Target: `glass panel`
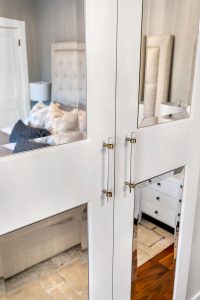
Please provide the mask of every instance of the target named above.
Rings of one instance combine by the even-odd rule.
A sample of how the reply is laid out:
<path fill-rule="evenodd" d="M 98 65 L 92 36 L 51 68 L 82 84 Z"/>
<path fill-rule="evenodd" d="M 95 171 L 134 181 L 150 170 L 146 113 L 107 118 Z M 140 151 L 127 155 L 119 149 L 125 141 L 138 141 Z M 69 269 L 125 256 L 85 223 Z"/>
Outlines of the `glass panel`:
<path fill-rule="evenodd" d="M 131 300 L 148 299 L 173 299 L 174 281 L 179 230 L 181 214 L 183 188 L 184 180 L 184 169 L 182 168 L 139 184 L 135 189 L 134 233 L 133 244 L 132 267 L 132 293 Z"/>
<path fill-rule="evenodd" d="M 142 32 L 141 55 L 140 80 L 139 109 L 138 126 L 143 127 L 155 125 L 161 123 L 173 121 L 189 117 L 192 98 L 193 84 L 196 55 L 198 33 L 199 29 L 200 9 L 200 2 L 195 0 L 179 0 L 175 1 L 167 0 L 143 0 L 143 15 Z"/>
<path fill-rule="evenodd" d="M 51 0 L 0 0 L 0 120 L 0 157 L 25 151 L 79 141 L 87 138 L 86 101 L 86 62 L 84 0 Z"/>
<path fill-rule="evenodd" d="M 89 299 L 88 292 L 88 241 L 87 218 L 87 206 L 85 205 L 71 210 L 14 232 L 0 238 L 0 243 L 1 247 L 0 254 L 0 299 L 17 300 L 42 299 L 46 300 L 59 299 L 73 299 L 71 300 L 81 299 L 85 300 Z"/>

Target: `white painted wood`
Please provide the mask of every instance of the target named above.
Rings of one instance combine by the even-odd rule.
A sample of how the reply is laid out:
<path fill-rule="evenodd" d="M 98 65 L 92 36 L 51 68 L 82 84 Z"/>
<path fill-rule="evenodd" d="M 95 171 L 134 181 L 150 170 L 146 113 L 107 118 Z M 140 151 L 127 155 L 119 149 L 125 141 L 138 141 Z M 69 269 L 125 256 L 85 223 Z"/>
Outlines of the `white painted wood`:
<path fill-rule="evenodd" d="M 192 123 L 191 128 L 191 134 L 187 144 L 189 148 L 189 161 L 186 168 L 186 174 L 184 182 L 183 198 L 183 202 L 179 240 L 179 244 L 178 251 L 176 271 L 175 281 L 174 300 L 186 299 L 186 295 L 190 261 L 194 224 L 196 204 L 198 200 L 199 171 L 200 163 L 200 142 L 199 135 L 200 121 L 199 117 L 200 113 L 200 105 L 199 101 L 200 93 L 200 86 L 199 82 L 200 74 L 200 35 L 199 33 L 198 38 L 197 55 L 195 68 L 194 83 L 192 102 L 192 108 L 191 119 Z"/>
<path fill-rule="evenodd" d="M 177 103 L 167 102 L 169 103 L 164 103 L 160 104 L 160 116 L 166 116 L 166 115 L 179 113 L 187 111 L 189 112 L 190 108 L 190 106 L 188 105 L 186 106 L 178 105 L 178 103 L 176 104 Z"/>
<path fill-rule="evenodd" d="M 1 193 L 0 210 L 0 235 L 4 234 L 75 207 L 85 203 L 89 203 L 89 250 L 90 266 L 89 270 L 90 300 L 112 299 L 113 221 L 113 200 L 108 201 L 102 195 L 101 189 L 105 187 L 107 152 L 102 151 L 102 144 L 115 135 L 115 97 L 116 63 L 116 40 L 117 0 L 86 0 L 86 31 L 87 75 L 87 140 L 65 145 L 5 157 L 0 160 L 0 189 Z"/>
<path fill-rule="evenodd" d="M 182 187 L 184 183 L 184 178 L 181 177 L 180 179 L 169 178 L 169 180 L 163 180 L 153 184 L 152 183 L 150 187 L 154 190 L 172 197 L 178 198 L 181 196 L 182 192 Z"/>
<path fill-rule="evenodd" d="M 138 183 L 175 169 L 179 167 L 183 166 L 188 163 L 189 157 L 189 149 L 187 141 L 189 140 L 191 135 L 191 131 L 192 119 L 188 119 L 182 120 L 139 129 L 135 134 L 137 139 L 135 171 L 136 175 L 135 181 Z"/>
<path fill-rule="evenodd" d="M 177 208 L 175 211 L 171 211 L 162 207 L 159 205 L 152 204 L 151 202 L 144 199 L 142 199 L 141 204 L 141 210 L 146 214 L 172 227 L 175 228 L 176 222 L 176 214 Z"/>
<path fill-rule="evenodd" d="M 146 183 L 146 182 L 140 185 L 146 185 L 148 186 L 141 188 L 139 197 L 139 201 L 141 204 L 141 209 L 140 214 L 143 212 L 162 222 L 163 223 L 175 228 L 177 219 L 176 217 L 181 208 L 183 189 L 183 176 L 171 177 L 165 179 L 161 179 L 155 183 L 149 185 L 150 184 Z M 167 174 L 170 176 L 170 173 Z M 155 180 L 155 179 L 150 182 Z"/>
<path fill-rule="evenodd" d="M 189 267 L 192 241 L 193 227 L 198 190 L 200 158 L 200 142 L 199 137 L 200 117 L 200 86 L 199 82 L 200 74 L 200 39 L 198 43 L 194 88 L 193 87 L 192 116 L 188 119 L 167 123 L 145 128 L 137 129 L 136 125 L 139 88 L 139 65 L 141 29 L 142 0 L 133 1 L 129 0 L 119 0 L 118 44 L 118 60 L 117 110 L 117 130 L 116 141 L 118 149 L 116 151 L 116 186 L 115 213 L 114 220 L 115 224 L 114 257 L 114 299 L 124 300 L 130 299 L 131 281 L 131 265 L 132 259 L 131 255 L 133 222 L 134 196 L 125 189 L 123 184 L 127 177 L 128 166 L 130 160 L 128 155 L 129 147 L 124 141 L 126 136 L 130 136 L 131 132 L 135 132 L 137 143 L 135 149 L 135 182 L 137 183 L 160 175 L 182 166 L 186 166 L 186 172 L 184 184 L 183 204 L 179 240 L 176 273 L 174 295 L 174 300 L 186 299 L 186 293 Z"/>
<path fill-rule="evenodd" d="M 143 189 L 141 193 L 143 198 L 147 201 L 151 202 L 153 204 L 163 208 L 164 209 L 169 210 L 172 212 L 176 212 L 178 207 L 179 199 L 182 199 L 178 197 L 176 198 L 172 197 L 169 195 L 167 195 L 152 189 L 151 187 L 147 187 Z M 158 198 L 160 199 L 157 199 Z"/>
<path fill-rule="evenodd" d="M 116 126 L 116 153 L 115 182 L 115 205 L 114 210 L 115 214 L 114 223 L 114 249 L 113 300 L 123 300 L 130 299 L 131 266 L 132 254 L 133 221 L 134 199 L 134 193 L 130 194 L 128 188 L 125 189 L 124 182 L 130 180 L 130 152 L 131 148 L 130 143 L 125 142 L 125 137 L 131 137 L 131 133 L 137 130 L 138 91 L 139 79 L 140 50 L 141 17 L 142 5 L 142 1 L 122 0 L 118 0 L 118 21 L 117 74 L 117 94 L 116 117 L 117 121 Z"/>
<path fill-rule="evenodd" d="M 198 293 L 192 298 L 189 300 L 200 300 L 200 292 Z"/>
<path fill-rule="evenodd" d="M 1 64 L 0 73 L 0 128 L 11 126 L 16 123 L 17 120 L 21 119 L 25 119 L 28 115 L 30 104 L 28 94 L 28 69 L 26 49 L 25 26 L 25 22 L 21 21 L 12 20 L 3 18 L 0 18 L 0 66 Z"/>

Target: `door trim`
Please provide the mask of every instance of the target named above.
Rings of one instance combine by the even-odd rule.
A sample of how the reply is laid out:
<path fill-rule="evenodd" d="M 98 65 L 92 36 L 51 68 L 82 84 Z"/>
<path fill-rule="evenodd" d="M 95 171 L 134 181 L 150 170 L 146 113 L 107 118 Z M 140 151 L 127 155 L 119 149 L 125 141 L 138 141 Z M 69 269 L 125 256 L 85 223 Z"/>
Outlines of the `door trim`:
<path fill-rule="evenodd" d="M 114 227 L 115 231 L 114 238 L 114 279 L 113 286 L 114 300 L 119 300 L 130 299 L 131 283 L 132 248 L 133 226 L 134 195 L 126 192 L 123 185 L 127 178 L 127 148 L 124 142 L 125 138 L 133 132 L 140 137 L 141 132 L 145 133 L 151 132 L 152 128 L 137 129 L 137 125 L 139 82 L 139 71 L 140 51 L 142 8 L 142 0 L 133 1 L 129 0 L 118 0 L 119 5 L 118 52 L 118 61 L 117 108 L 116 159 L 116 190 L 114 218 Z M 167 128 L 171 128 L 171 134 L 173 134 L 173 128 L 178 132 L 177 126 L 183 129 L 183 133 L 181 145 L 186 147 L 181 151 L 186 151 L 181 160 L 177 157 L 167 170 L 167 164 L 162 166 L 162 170 L 159 174 L 159 169 L 154 169 L 153 176 L 157 176 L 178 167 L 185 166 L 185 181 L 183 197 L 183 203 L 176 270 L 174 294 L 174 300 L 186 299 L 187 288 L 190 262 L 196 205 L 198 197 L 199 171 L 200 169 L 200 141 L 199 137 L 200 119 L 200 105 L 199 101 L 200 95 L 200 39 L 199 37 L 196 62 L 195 77 L 193 89 L 192 112 L 189 119 L 182 120 L 171 123 L 158 125 L 157 131 L 165 130 L 167 139 Z M 137 139 L 136 148 L 140 149 L 140 140 Z M 184 141 L 184 129 L 185 125 L 187 129 L 186 138 Z M 173 142 L 173 136 L 170 136 L 169 141 Z M 138 180 L 146 179 L 141 177 Z M 172 154 L 169 149 L 170 156 Z M 151 176 L 150 171 L 148 176 Z"/>
<path fill-rule="evenodd" d="M 1 235 L 49 217 L 81 204 L 88 203 L 89 225 L 89 254 L 90 260 L 89 264 L 90 270 L 89 278 L 90 300 L 112 300 L 113 250 L 113 197 L 109 202 L 102 194 L 105 178 L 105 154 L 102 149 L 103 142 L 107 142 L 107 137 L 115 137 L 115 95 L 116 73 L 116 40 L 117 0 L 85 0 L 86 20 L 86 43 L 87 65 L 87 140 L 41 149 L 0 158 L 0 175 L 1 179 L 0 186 L 1 191 L 0 230 Z"/>
<path fill-rule="evenodd" d="M 26 41 L 25 22 L 23 21 L 10 19 L 8 18 L 4 18 L 0 17 L 0 27 L 5 28 L 12 29 L 16 29 L 19 31 L 19 35 L 20 45 L 19 44 L 20 50 L 20 66 L 22 87 L 22 97 L 21 102 L 22 100 L 24 118 L 27 118 L 30 111 L 30 107 L 29 86 L 29 80 L 28 69 L 27 48 Z"/>
<path fill-rule="evenodd" d="M 199 100 L 200 96 L 200 84 L 199 80 L 200 76 L 200 31 L 199 31 L 196 63 L 195 70 L 193 93 L 192 101 L 191 122 L 191 134 L 190 139 L 185 143 L 189 143 L 189 158 L 188 162 L 186 166 L 185 179 L 183 194 L 183 204 L 181 221 L 179 241 L 177 261 L 176 270 L 175 280 L 174 295 L 174 300 L 186 299 L 187 292 L 187 288 L 189 272 L 194 229 L 195 213 L 197 204 L 199 187 L 200 169 L 200 141 L 199 137 L 200 119 L 200 104 Z"/>

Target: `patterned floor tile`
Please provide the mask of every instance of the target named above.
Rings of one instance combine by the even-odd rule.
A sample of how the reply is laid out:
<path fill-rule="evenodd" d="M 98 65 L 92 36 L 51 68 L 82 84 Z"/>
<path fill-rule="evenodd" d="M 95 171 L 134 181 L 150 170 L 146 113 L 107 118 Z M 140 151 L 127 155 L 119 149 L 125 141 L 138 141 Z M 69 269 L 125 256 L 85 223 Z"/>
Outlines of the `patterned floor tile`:
<path fill-rule="evenodd" d="M 88 251 L 82 251 L 81 246 L 77 246 L 31 268 L 5 281 L 0 278 L 0 300 L 73 300 L 88 300 Z"/>
<path fill-rule="evenodd" d="M 146 220 L 142 219 L 140 224 L 138 226 L 137 243 L 138 267 L 157 255 L 164 250 L 174 243 L 174 235 L 167 231 Z M 136 243 L 135 244 L 133 243 L 135 247 Z"/>

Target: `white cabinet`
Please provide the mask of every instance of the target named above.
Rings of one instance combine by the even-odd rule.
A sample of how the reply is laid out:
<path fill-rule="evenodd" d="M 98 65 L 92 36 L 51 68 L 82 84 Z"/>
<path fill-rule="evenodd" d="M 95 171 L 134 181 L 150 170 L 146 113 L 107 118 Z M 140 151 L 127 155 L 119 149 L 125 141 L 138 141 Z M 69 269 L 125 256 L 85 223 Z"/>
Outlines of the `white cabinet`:
<path fill-rule="evenodd" d="M 141 213 L 144 213 L 165 224 L 175 228 L 177 220 L 179 216 L 179 208 L 182 201 L 183 181 L 183 176 L 174 176 L 173 178 L 169 178 L 152 184 L 142 189 L 140 194 L 141 206 Z"/>

